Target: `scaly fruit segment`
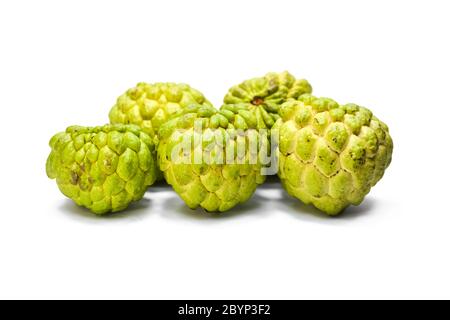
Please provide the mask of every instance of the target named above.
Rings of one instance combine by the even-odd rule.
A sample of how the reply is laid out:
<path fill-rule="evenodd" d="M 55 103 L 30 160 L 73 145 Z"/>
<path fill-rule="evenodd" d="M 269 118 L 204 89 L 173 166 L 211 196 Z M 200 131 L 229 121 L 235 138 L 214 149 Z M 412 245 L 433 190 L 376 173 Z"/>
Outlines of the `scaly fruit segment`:
<path fill-rule="evenodd" d="M 139 126 L 148 134 L 153 138 L 157 137 L 158 131 L 161 125 L 167 121 L 169 117 L 184 108 L 191 105 L 211 105 L 202 93 L 186 84 L 166 83 L 158 83 L 150 84 L 141 82 L 135 87 L 128 90 L 118 98 L 116 104 L 112 107 L 109 116 L 111 124 L 134 124 Z"/>
<path fill-rule="evenodd" d="M 221 112 L 209 106 L 195 106 L 184 109 L 160 128 L 160 140 L 158 150 L 158 160 L 160 168 L 163 172 L 166 180 L 191 209 L 201 207 L 210 212 L 226 211 L 250 198 L 258 185 L 264 182 L 265 177 L 260 174 L 262 166 L 259 160 L 259 153 L 268 149 L 268 140 L 258 136 L 255 130 L 248 130 L 255 121 L 250 113 L 244 112 L 239 114 L 231 111 Z M 233 136 L 239 129 L 244 130 L 246 134 L 237 139 L 228 140 L 228 136 Z M 239 138 L 247 146 L 254 143 L 256 149 L 239 149 Z M 196 131 L 199 123 L 201 130 Z M 185 145 L 184 149 L 180 149 L 181 144 Z"/>
<path fill-rule="evenodd" d="M 279 151 L 279 175 L 285 189 L 293 196 L 299 199 L 306 204 L 311 204 L 330 215 L 335 215 L 351 204 L 356 205 L 360 204 L 373 186 L 381 179 L 392 158 L 393 143 L 387 126 L 375 117 L 368 109 L 352 104 L 340 105 L 330 98 L 317 98 L 310 95 L 302 95 L 298 99 L 285 102 L 280 109 L 280 118 L 272 129 L 278 131 L 280 136 Z"/>
<path fill-rule="evenodd" d="M 291 98 L 297 98 L 303 94 L 312 93 L 312 88 L 308 81 L 304 79 L 297 79 L 287 71 L 280 73 L 271 72 L 262 77 L 250 79 L 230 88 L 224 99 L 224 104 L 223 108 L 227 109 L 232 108 L 245 108 L 251 111 L 255 114 L 258 123 L 258 127 L 264 127 L 270 129 L 279 117 L 278 112 L 281 104 Z"/>
<path fill-rule="evenodd" d="M 155 149 L 152 139 L 138 127 L 133 125 L 105 125 L 107 126 L 91 128 L 76 126 L 69 127 L 66 131 L 56 134 L 50 141 L 51 152 L 47 161 L 46 168 L 48 177 L 56 180 L 58 186 L 62 193 L 79 205 L 87 208 L 97 214 L 120 211 L 128 207 L 131 202 L 141 200 L 148 186 L 152 185 L 156 179 L 156 158 Z"/>

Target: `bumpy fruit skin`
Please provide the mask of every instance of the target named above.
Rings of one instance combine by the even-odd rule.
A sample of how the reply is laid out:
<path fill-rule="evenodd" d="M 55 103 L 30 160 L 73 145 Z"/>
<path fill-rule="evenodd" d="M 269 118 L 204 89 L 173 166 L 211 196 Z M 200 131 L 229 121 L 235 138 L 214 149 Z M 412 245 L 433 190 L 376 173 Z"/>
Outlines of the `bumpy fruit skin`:
<path fill-rule="evenodd" d="M 279 117 L 278 112 L 282 103 L 291 98 L 297 98 L 303 94 L 312 93 L 312 88 L 308 81 L 304 79 L 297 79 L 287 71 L 280 73 L 271 72 L 262 77 L 250 79 L 230 88 L 224 99 L 224 105 L 221 109 L 235 108 L 233 107 L 245 108 L 255 113 L 258 126 L 270 129 Z"/>
<path fill-rule="evenodd" d="M 158 162 L 166 180 L 191 209 L 201 207 L 210 212 L 221 212 L 229 210 L 235 206 L 246 201 L 251 197 L 258 185 L 262 184 L 266 178 L 261 174 L 262 166 L 259 161 L 253 162 L 249 160 L 254 154 L 247 150 L 240 158 L 242 162 L 229 164 L 229 162 L 221 163 L 214 160 L 207 162 L 204 157 L 197 163 L 192 158 L 195 153 L 194 146 L 200 146 L 200 151 L 204 153 L 211 141 L 211 134 L 217 134 L 221 137 L 225 136 L 226 132 L 232 132 L 237 129 L 248 129 L 252 126 L 252 122 L 245 119 L 252 116 L 246 110 L 242 115 L 231 112 L 221 112 L 212 107 L 206 106 L 194 106 L 185 109 L 172 119 L 163 125 L 159 131 L 160 139 L 158 150 Z M 189 141 L 195 141 L 193 137 L 197 121 L 201 121 L 203 130 L 199 132 L 202 137 L 202 143 L 192 143 L 188 161 L 181 163 L 172 158 L 174 149 L 183 138 Z M 233 141 L 225 143 L 224 139 L 219 144 L 215 144 L 211 151 L 213 155 L 222 152 L 226 157 L 232 148 L 236 153 L 236 145 Z M 246 139 L 246 144 L 251 139 L 257 139 L 252 141 L 258 144 L 257 153 L 268 149 L 268 140 L 250 135 Z"/>
<path fill-rule="evenodd" d="M 155 147 L 151 138 L 138 127 L 133 125 L 105 125 L 107 126 L 90 128 L 77 126 L 68 127 L 66 131 L 56 134 L 50 141 L 51 152 L 46 163 L 46 170 L 49 178 L 55 179 L 61 192 L 80 206 L 90 209 L 93 213 L 100 214 L 120 211 L 128 207 L 131 202 L 141 200 L 148 186 L 154 183 L 156 178 L 156 160 Z"/>
<path fill-rule="evenodd" d="M 144 83 L 138 83 L 137 86 L 128 90 L 118 98 L 116 103 L 112 108 L 109 115 L 111 124 L 134 124 L 139 126 L 149 135 L 153 138 L 157 137 L 158 131 L 161 125 L 167 121 L 172 115 L 184 108 L 191 105 L 211 105 L 202 93 L 186 84 L 166 83 L 156 83 L 152 84 Z"/>
<path fill-rule="evenodd" d="M 295 100 L 291 100 L 283 104 L 280 109 L 281 118 L 273 128 L 279 130 L 279 175 L 284 187 L 289 194 L 299 199 L 306 204 L 312 204 L 322 211 L 330 215 L 337 215 L 350 204 L 359 205 L 370 190 L 382 177 L 392 158 L 393 143 L 387 126 L 379 120 L 367 109 L 354 104 L 340 105 L 329 98 L 317 98 L 310 95 L 304 95 Z"/>

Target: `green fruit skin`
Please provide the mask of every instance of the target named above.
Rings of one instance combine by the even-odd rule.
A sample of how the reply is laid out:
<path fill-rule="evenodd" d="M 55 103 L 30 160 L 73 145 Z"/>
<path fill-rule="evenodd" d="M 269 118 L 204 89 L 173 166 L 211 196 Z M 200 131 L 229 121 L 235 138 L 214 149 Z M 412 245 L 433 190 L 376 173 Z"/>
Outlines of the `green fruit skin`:
<path fill-rule="evenodd" d="M 128 90 L 118 98 L 116 103 L 112 108 L 109 114 L 110 123 L 115 124 L 134 124 L 140 126 L 142 130 L 153 138 L 157 138 L 158 133 L 160 126 L 166 122 L 171 116 L 187 106 L 194 105 L 206 105 L 211 106 L 210 102 L 206 99 L 202 93 L 186 84 L 168 83 L 157 83 L 151 84 L 140 82 L 135 87 Z"/>
<path fill-rule="evenodd" d="M 294 99 L 304 94 L 311 94 L 312 88 L 308 81 L 304 79 L 297 79 L 287 71 L 279 73 L 270 72 L 263 77 L 250 79 L 230 88 L 224 99 L 224 108 L 244 107 L 251 111 L 255 114 L 258 123 L 258 127 L 271 128 L 279 117 L 278 112 L 281 104 L 290 99 Z"/>
<path fill-rule="evenodd" d="M 200 163 L 196 164 L 189 160 L 184 163 L 176 163 L 171 157 L 173 149 L 180 140 L 176 135 L 183 128 L 183 137 L 189 137 L 188 140 L 192 141 L 194 129 L 194 121 L 199 120 L 203 122 L 203 128 L 211 129 L 202 131 L 202 138 L 207 141 L 207 132 L 219 133 L 223 137 L 225 130 L 242 129 L 249 129 L 243 115 L 226 113 L 222 113 L 210 106 L 194 106 L 181 112 L 162 126 L 160 130 L 160 139 L 158 149 L 158 162 L 166 180 L 191 209 L 201 207 L 209 212 L 223 212 L 231 209 L 240 203 L 247 201 L 253 194 L 256 188 L 265 181 L 265 177 L 261 174 L 262 165 L 258 162 L 253 164 L 248 161 L 240 164 L 217 163 L 217 162 L 208 163 L 204 160 Z M 227 149 L 234 146 L 230 143 L 218 146 L 216 150 L 227 154 Z M 268 141 L 263 141 L 258 152 L 268 147 Z M 202 143 L 201 152 L 205 150 L 206 144 Z M 246 160 L 250 157 L 249 152 L 244 155 Z"/>
<path fill-rule="evenodd" d="M 124 210 L 131 202 L 141 200 L 147 188 L 155 182 L 157 176 L 155 147 L 151 138 L 138 127 L 133 125 L 108 125 L 94 128 L 76 126 L 69 127 L 65 132 L 58 133 L 50 139 L 51 152 L 46 163 L 46 171 L 49 179 L 55 179 L 60 191 L 78 205 L 85 207 L 97 214 L 102 214 Z"/>
<path fill-rule="evenodd" d="M 296 100 L 292 99 L 282 105 L 279 112 L 280 118 L 274 126 L 272 130 L 278 130 L 280 139 L 278 150 L 279 164 L 279 176 L 285 189 L 291 195 L 297 198 L 306 204 L 311 204 L 322 211 L 330 215 L 336 215 L 342 212 L 348 205 L 359 205 L 370 190 L 383 176 L 392 159 L 393 143 L 388 127 L 367 109 L 354 104 L 340 105 L 331 99 L 325 98 L 319 98 L 309 95 L 303 95 Z"/>
<path fill-rule="evenodd" d="M 193 105 L 204 105 L 211 106 L 211 103 L 206 99 L 202 93 L 186 84 L 179 83 L 155 83 L 151 84 L 142 82 L 129 89 L 117 99 L 116 103 L 109 112 L 110 124 L 133 124 L 138 126 L 154 140 L 155 144 L 158 144 L 158 132 L 160 127 L 171 117 L 178 112 L 187 107 Z M 162 180 L 163 176 L 161 171 L 157 169 L 157 180 Z"/>

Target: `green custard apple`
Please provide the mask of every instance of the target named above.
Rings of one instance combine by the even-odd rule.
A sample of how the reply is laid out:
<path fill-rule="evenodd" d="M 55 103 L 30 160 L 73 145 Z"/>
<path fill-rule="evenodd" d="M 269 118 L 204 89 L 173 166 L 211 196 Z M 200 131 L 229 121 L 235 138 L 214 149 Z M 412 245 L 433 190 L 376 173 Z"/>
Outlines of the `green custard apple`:
<path fill-rule="evenodd" d="M 100 214 L 124 210 L 131 202 L 141 200 L 148 187 L 156 181 L 156 150 L 152 139 L 136 125 L 107 125 L 93 128 L 76 126 L 69 127 L 66 131 L 56 134 L 50 141 L 51 152 L 47 160 L 46 169 L 49 178 L 55 179 L 60 191 L 78 205 L 90 209 L 93 213 Z"/>
<path fill-rule="evenodd" d="M 265 177 L 262 173 L 262 153 L 268 150 L 268 140 L 267 135 L 260 135 L 258 131 L 252 128 L 256 123 L 255 115 L 247 110 L 243 110 L 239 113 L 228 110 L 223 112 L 209 106 L 193 106 L 184 109 L 169 121 L 162 125 L 159 132 L 160 140 L 158 148 L 158 162 L 166 180 L 190 208 L 194 209 L 200 207 L 209 212 L 221 212 L 226 211 L 247 200 L 251 197 L 258 185 L 264 183 Z"/>
<path fill-rule="evenodd" d="M 330 215 L 338 214 L 350 205 L 359 205 L 370 190 L 382 177 L 392 158 L 393 144 L 388 128 L 383 122 L 378 119 L 367 109 L 354 104 L 340 105 L 329 98 L 317 98 L 311 95 L 303 95 L 295 99 L 289 100 L 282 105 L 279 111 L 280 118 L 273 128 L 279 131 L 279 176 L 285 189 L 291 195 L 299 199 L 306 204 L 311 204 L 322 211 Z"/>
<path fill-rule="evenodd" d="M 270 129 L 279 117 L 278 112 L 281 104 L 290 98 L 297 98 L 303 94 L 312 93 L 312 88 L 308 81 L 304 79 L 297 79 L 287 71 L 280 73 L 271 72 L 262 77 L 250 79 L 230 88 L 224 99 L 224 106 L 221 108 L 232 108 L 237 105 L 240 108 L 244 107 L 255 113 L 256 119 L 260 127 L 265 127 Z"/>
<path fill-rule="evenodd" d="M 139 126 L 149 135 L 153 138 L 157 137 L 158 131 L 161 125 L 167 121 L 169 117 L 185 107 L 195 104 L 204 105 L 211 105 L 202 93 L 186 84 L 166 83 L 156 83 L 152 84 L 144 83 L 138 83 L 137 86 L 128 90 L 118 98 L 116 103 L 112 108 L 109 115 L 111 124 L 134 124 Z"/>

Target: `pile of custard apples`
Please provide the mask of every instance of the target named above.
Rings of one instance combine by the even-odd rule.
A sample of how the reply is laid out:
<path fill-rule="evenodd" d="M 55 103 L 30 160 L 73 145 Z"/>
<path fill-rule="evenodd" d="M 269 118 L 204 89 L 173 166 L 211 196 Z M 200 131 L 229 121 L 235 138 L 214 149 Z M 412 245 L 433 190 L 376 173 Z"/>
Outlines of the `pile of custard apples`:
<path fill-rule="evenodd" d="M 382 177 L 392 158 L 393 143 L 387 126 L 367 109 L 355 104 L 341 104 L 329 98 L 320 98 L 312 95 L 312 88 L 308 81 L 296 78 L 288 72 L 269 73 L 262 77 L 252 78 L 230 88 L 220 109 L 214 108 L 201 92 L 186 84 L 166 83 L 139 83 L 119 97 L 109 113 L 110 124 L 96 127 L 72 126 L 52 137 L 50 141 L 51 152 L 47 160 L 46 169 L 48 177 L 55 180 L 61 192 L 80 206 L 86 207 L 97 215 L 125 210 L 132 202 L 141 200 L 148 188 L 158 180 L 165 180 L 192 210 L 200 207 L 209 212 L 224 212 L 248 200 L 259 185 L 264 183 L 268 166 L 273 164 L 284 188 L 292 196 L 306 204 L 310 204 L 329 215 L 337 215 L 350 205 L 359 205 L 370 190 Z M 231 155 L 235 161 L 222 161 Z M 254 148 L 239 148 L 242 144 Z"/>

